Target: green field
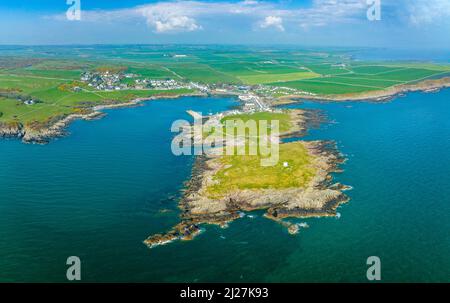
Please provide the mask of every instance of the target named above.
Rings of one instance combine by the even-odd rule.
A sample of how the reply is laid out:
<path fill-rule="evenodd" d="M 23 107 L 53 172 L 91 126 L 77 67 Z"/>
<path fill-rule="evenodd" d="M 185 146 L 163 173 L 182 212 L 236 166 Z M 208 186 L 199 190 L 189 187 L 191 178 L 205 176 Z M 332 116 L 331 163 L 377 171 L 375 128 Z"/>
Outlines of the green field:
<path fill-rule="evenodd" d="M 301 142 L 280 144 L 279 162 L 275 166 L 265 167 L 261 167 L 261 156 L 224 156 L 219 159 L 225 167 L 214 176 L 214 180 L 218 183 L 207 188 L 210 197 L 215 198 L 221 197 L 232 191 L 247 189 L 253 190 L 262 189 L 272 189 L 301 188 L 306 186 L 315 175 L 315 170 L 311 165 L 312 159 L 307 150 Z M 288 163 L 288 167 L 283 166 L 286 161 Z"/>
<path fill-rule="evenodd" d="M 66 115 L 94 105 L 112 101 L 123 102 L 136 98 L 143 98 L 158 95 L 170 95 L 193 92 L 184 90 L 178 91 L 138 90 L 102 91 L 79 83 L 81 74 L 86 71 L 109 70 L 117 70 L 135 75 L 133 79 L 123 79 L 123 83 L 132 84 L 137 79 L 173 79 L 183 83 L 195 82 L 209 84 L 257 85 L 269 87 L 287 88 L 321 95 L 361 93 L 432 78 L 449 75 L 450 65 L 414 62 L 371 62 L 353 61 L 343 52 L 323 52 L 289 49 L 282 49 L 212 46 L 208 47 L 180 46 L 132 46 L 110 47 L 103 46 L 82 48 L 50 47 L 16 47 L 4 49 L 0 46 L 0 121 L 13 121 L 25 123 L 35 121 L 44 121 L 55 116 Z M 78 92 L 62 89 L 62 87 L 80 85 L 83 90 Z M 32 105 L 26 105 L 22 102 L 27 98 L 38 99 L 39 103 Z M 284 95 L 274 91 L 273 97 Z M 286 90 L 284 94 L 289 94 L 293 91 Z"/>
<path fill-rule="evenodd" d="M 316 94 L 320 95 L 322 94 L 326 95 L 331 94 L 339 94 L 358 93 L 376 90 L 380 88 L 360 85 L 356 85 L 339 83 L 323 80 L 317 79 L 319 80 L 303 81 L 295 81 L 279 83 L 272 83 L 269 85 L 275 86 L 292 88 L 298 90 L 302 91 Z"/>
<path fill-rule="evenodd" d="M 275 82 L 281 82 L 294 80 L 314 78 L 320 75 L 310 72 L 302 72 L 300 73 L 277 74 L 262 74 L 258 75 L 240 76 L 238 77 L 243 83 L 251 85 L 261 84 L 265 84 Z"/>
<path fill-rule="evenodd" d="M 188 64 L 171 65 L 166 67 L 175 74 L 176 77 L 190 81 L 198 82 L 203 83 L 241 83 L 237 78 L 230 74 L 224 73 L 220 71 L 214 69 L 210 66 L 196 63 Z"/>
<path fill-rule="evenodd" d="M 317 94 L 319 95 L 361 93 L 376 90 L 380 90 L 402 84 L 407 84 L 416 81 L 422 80 L 447 73 L 445 65 L 440 68 L 435 67 L 431 70 L 429 65 L 427 68 L 396 67 L 397 68 L 382 66 L 366 66 L 364 67 L 354 67 L 356 68 L 347 67 L 348 72 L 338 73 L 315 78 L 292 81 L 267 83 L 268 85 L 280 87 L 286 87 Z M 317 73 L 319 70 L 315 70 Z"/>
<path fill-rule="evenodd" d="M 32 122 L 45 122 L 56 116 L 66 115 L 79 112 L 82 108 L 87 108 L 107 102 L 124 102 L 139 98 L 144 98 L 161 95 L 168 96 L 190 93 L 194 91 L 186 89 L 170 90 L 132 90 L 110 91 L 95 91 L 85 90 L 80 92 L 62 91 L 58 87 L 61 83 L 60 81 L 37 78 L 30 78 L 27 76 L 16 76 L 12 77 L 8 76 L 6 80 L 0 74 L 0 93 L 3 89 L 12 88 L 25 95 L 39 100 L 39 104 L 27 105 L 16 99 L 4 97 L 0 97 L 0 122 L 19 122 L 25 125 Z"/>
<path fill-rule="evenodd" d="M 288 132 L 293 126 L 289 112 L 276 113 L 266 112 L 256 112 L 258 113 L 231 115 L 225 117 L 220 121 L 224 124 L 228 121 L 241 121 L 245 123 L 249 121 L 255 121 L 258 125 L 260 121 L 267 121 L 268 125 L 270 125 L 272 121 L 278 121 L 279 125 L 279 129 L 280 133 Z"/>

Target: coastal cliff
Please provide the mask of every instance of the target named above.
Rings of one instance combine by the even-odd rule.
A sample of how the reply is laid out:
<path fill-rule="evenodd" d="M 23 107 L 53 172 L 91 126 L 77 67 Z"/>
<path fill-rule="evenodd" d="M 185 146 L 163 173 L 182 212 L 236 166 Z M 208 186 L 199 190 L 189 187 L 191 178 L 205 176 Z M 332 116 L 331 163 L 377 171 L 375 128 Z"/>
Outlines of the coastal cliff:
<path fill-rule="evenodd" d="M 99 119 L 105 116 L 107 114 L 102 113 L 101 110 L 108 109 L 123 108 L 137 106 L 141 105 L 143 102 L 148 101 L 166 98 L 178 98 L 186 96 L 203 96 L 203 94 L 192 93 L 192 94 L 175 95 L 165 96 L 167 95 L 156 96 L 148 98 L 138 98 L 128 102 L 110 101 L 104 102 L 104 104 L 92 107 L 79 108 L 76 113 L 55 116 L 45 121 L 40 122 L 36 121 L 24 124 L 15 121 L 9 122 L 0 122 L 0 138 L 17 138 L 22 139 L 22 142 L 26 143 L 47 144 L 52 139 L 66 135 L 66 129 L 74 120 L 92 120 Z"/>
<path fill-rule="evenodd" d="M 6 138 L 21 137 L 22 137 L 24 133 L 22 124 L 18 122 L 0 122 L 0 137 Z"/>
<path fill-rule="evenodd" d="M 48 143 L 51 139 L 65 135 L 65 129 L 71 122 L 78 119 L 91 120 L 102 117 L 105 114 L 98 112 L 89 112 L 91 113 L 79 114 L 73 114 L 65 116 L 61 116 L 55 117 L 49 121 L 29 123 L 25 125 L 17 122 L 1 123 L 0 121 L 0 137 L 7 138 L 21 138 L 24 143 L 33 143 L 44 144 Z"/>

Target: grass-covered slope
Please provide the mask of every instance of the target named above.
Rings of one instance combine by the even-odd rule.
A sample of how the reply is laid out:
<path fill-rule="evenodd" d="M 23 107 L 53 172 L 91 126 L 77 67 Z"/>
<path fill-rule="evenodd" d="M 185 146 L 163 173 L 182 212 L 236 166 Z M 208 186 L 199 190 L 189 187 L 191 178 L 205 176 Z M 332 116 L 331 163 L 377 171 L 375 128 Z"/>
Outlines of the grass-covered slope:
<path fill-rule="evenodd" d="M 261 167 L 261 156 L 224 156 L 219 159 L 225 167 L 214 176 L 217 183 L 209 187 L 208 191 L 211 197 L 219 197 L 233 191 L 247 189 L 255 190 L 260 189 L 272 189 L 301 188 L 305 187 L 315 174 L 315 168 L 311 165 L 312 157 L 301 142 L 280 144 L 279 155 L 279 161 L 275 166 Z"/>

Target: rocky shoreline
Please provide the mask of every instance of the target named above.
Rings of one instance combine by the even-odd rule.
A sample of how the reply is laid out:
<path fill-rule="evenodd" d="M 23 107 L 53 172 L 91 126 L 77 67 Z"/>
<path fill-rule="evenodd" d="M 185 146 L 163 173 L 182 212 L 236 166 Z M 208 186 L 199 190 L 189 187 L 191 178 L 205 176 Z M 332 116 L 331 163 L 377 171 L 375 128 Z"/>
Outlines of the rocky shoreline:
<path fill-rule="evenodd" d="M 219 198 L 211 198 L 207 190 L 214 182 L 214 175 L 225 166 L 220 160 L 220 156 L 208 155 L 197 156 L 193 168 L 191 178 L 186 184 L 183 196 L 178 205 L 181 211 L 179 223 L 166 233 L 153 235 L 143 242 L 151 248 L 178 240 L 191 240 L 201 232 L 201 224 L 212 224 L 225 227 L 231 222 L 242 217 L 247 212 L 258 210 L 266 210 L 265 217 L 277 221 L 287 228 L 290 233 L 295 234 L 300 229 L 299 225 L 284 221 L 285 218 L 296 218 L 336 216 L 336 209 L 343 203 L 347 203 L 348 197 L 342 192 L 347 188 L 340 184 L 332 184 L 332 173 L 341 171 L 339 167 L 345 159 L 338 151 L 334 142 L 330 141 L 299 141 L 294 144 L 302 144 L 314 159 L 312 163 L 317 173 L 305 188 L 268 189 L 248 190 L 235 190 Z M 295 110 L 292 114 L 294 125 L 290 133 L 284 133 L 285 137 L 301 135 L 305 133 L 312 117 L 319 117 L 316 113 L 308 118 L 309 111 Z"/>
<path fill-rule="evenodd" d="M 287 138 L 298 137 L 303 137 L 307 135 L 309 129 L 315 129 L 319 127 L 323 123 L 327 120 L 326 115 L 320 110 L 316 110 L 310 109 L 306 110 L 298 109 L 290 109 L 290 115 L 292 127 L 289 131 L 279 134 L 281 139 Z"/>
<path fill-rule="evenodd" d="M 15 122 L 7 122 L 9 123 L 4 122 L 0 122 L 0 138 L 13 138 L 22 137 L 24 134 L 23 127 L 21 123 Z"/>
<path fill-rule="evenodd" d="M 161 99 L 165 99 L 169 98 L 173 99 L 191 96 L 204 96 L 204 94 L 195 94 L 186 94 L 169 96 L 165 95 L 157 96 L 146 98 L 138 98 L 125 103 L 113 102 L 113 101 L 109 104 L 100 105 L 84 109 L 87 113 L 73 114 L 58 117 L 47 123 L 43 126 L 29 125 L 24 125 L 18 122 L 0 122 L 0 138 L 16 138 L 21 139 L 23 143 L 28 143 L 45 144 L 49 143 L 52 139 L 66 135 L 66 129 L 74 120 L 86 120 L 88 121 L 102 118 L 107 115 L 100 110 L 132 107 L 141 105 L 143 102 Z"/>
<path fill-rule="evenodd" d="M 7 138 L 15 138 L 22 139 L 22 142 L 26 143 L 47 144 L 51 139 L 63 136 L 66 134 L 65 130 L 69 124 L 76 120 L 94 120 L 102 117 L 106 114 L 99 112 L 92 112 L 87 114 L 74 114 L 68 115 L 45 127 L 41 127 L 37 129 L 32 127 L 26 127 L 19 123 L 0 123 L 0 137 Z"/>
<path fill-rule="evenodd" d="M 315 101 L 327 101 L 331 102 L 354 101 L 384 102 L 387 102 L 392 100 L 398 96 L 411 92 L 416 92 L 420 91 L 428 93 L 433 93 L 450 87 L 450 77 L 445 77 L 443 78 L 430 80 L 426 80 L 413 84 L 402 84 L 390 88 L 374 91 L 362 93 L 358 93 L 335 95 L 319 95 L 315 96 L 307 95 L 290 95 L 283 97 L 281 97 L 275 105 L 284 105 L 293 103 L 297 103 L 299 99 Z"/>
<path fill-rule="evenodd" d="M 89 108 L 83 108 L 88 112 L 85 114 L 72 114 L 53 119 L 44 126 L 34 127 L 27 126 L 17 122 L 0 122 L 0 138 L 19 138 L 25 143 L 32 143 L 45 144 L 54 138 L 66 135 L 65 130 L 70 123 L 76 120 L 89 120 L 98 119 L 104 116 L 100 111 L 104 109 L 111 109 L 138 106 L 144 102 L 153 100 L 194 96 L 207 96 L 203 93 L 191 93 L 193 94 L 167 95 L 155 96 L 147 98 L 138 98 L 125 103 L 116 102 L 112 101 L 108 104 L 100 105 Z M 301 95 L 291 95 L 280 98 L 274 106 L 295 103 L 300 99 L 316 101 L 362 101 L 385 102 L 405 93 L 417 91 L 432 92 L 436 92 L 441 89 L 450 87 L 450 77 L 446 77 L 440 79 L 426 80 L 413 84 L 399 85 L 388 89 L 358 94 L 328 95 L 319 96 Z M 224 95 L 222 92 L 213 95 Z"/>

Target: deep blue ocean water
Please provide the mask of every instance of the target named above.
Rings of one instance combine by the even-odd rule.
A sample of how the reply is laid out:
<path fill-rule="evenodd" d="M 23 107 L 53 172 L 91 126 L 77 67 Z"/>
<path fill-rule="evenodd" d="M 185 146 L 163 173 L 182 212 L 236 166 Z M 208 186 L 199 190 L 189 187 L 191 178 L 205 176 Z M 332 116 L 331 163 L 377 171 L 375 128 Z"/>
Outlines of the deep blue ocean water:
<path fill-rule="evenodd" d="M 232 98 L 187 98 L 153 101 L 141 107 L 107 111 L 108 116 L 98 121 L 78 121 L 69 126 L 70 136 L 58 139 L 45 146 L 23 144 L 16 140 L 0 140 L 0 281 L 65 281 L 67 256 L 79 256 L 82 263 L 82 281 L 99 281 L 180 282 L 255 281 L 271 282 L 366 281 L 367 256 L 381 257 L 383 281 L 450 281 L 450 89 L 435 94 L 413 93 L 389 103 L 307 103 L 290 106 L 323 110 L 332 122 L 310 132 L 306 139 L 336 139 L 340 150 L 349 158 L 335 179 L 354 188 L 349 194 L 352 200 L 338 210 L 342 218 L 322 218 L 298 220 L 311 226 L 292 237 L 281 225 L 263 218 L 261 212 L 234 222 L 226 229 L 208 226 L 203 234 L 189 242 L 179 242 L 150 250 L 141 243 L 149 235 L 167 230 L 178 222 L 177 200 L 184 181 L 188 179 L 193 161 L 192 157 L 174 157 L 170 150 L 172 121 L 187 118 L 186 109 L 200 110 L 205 113 L 220 111 L 236 104 Z"/>

